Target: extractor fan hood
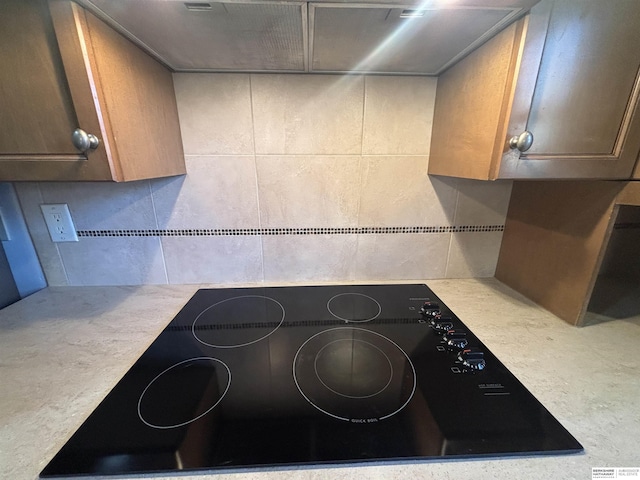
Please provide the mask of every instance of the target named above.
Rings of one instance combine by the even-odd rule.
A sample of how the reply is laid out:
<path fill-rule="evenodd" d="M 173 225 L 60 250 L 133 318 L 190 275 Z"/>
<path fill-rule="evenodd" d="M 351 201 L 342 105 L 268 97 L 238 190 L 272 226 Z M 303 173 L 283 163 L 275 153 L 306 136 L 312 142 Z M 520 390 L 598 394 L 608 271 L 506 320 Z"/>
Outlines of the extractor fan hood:
<path fill-rule="evenodd" d="M 175 71 L 325 73 L 369 73 L 421 75 L 437 75 L 453 64 L 527 11 L 537 0 L 429 0 L 418 3 L 345 2 L 231 1 L 135 0 L 76 0 L 169 67 Z"/>

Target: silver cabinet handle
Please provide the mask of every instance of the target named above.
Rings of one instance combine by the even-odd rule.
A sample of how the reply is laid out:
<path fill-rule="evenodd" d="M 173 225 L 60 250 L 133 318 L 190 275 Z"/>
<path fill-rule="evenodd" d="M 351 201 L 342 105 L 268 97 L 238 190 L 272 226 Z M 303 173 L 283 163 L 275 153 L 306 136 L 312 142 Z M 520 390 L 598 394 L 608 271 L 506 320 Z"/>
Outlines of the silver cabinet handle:
<path fill-rule="evenodd" d="M 523 131 L 520 135 L 514 136 L 509 140 L 509 144 L 510 148 L 514 149 L 518 149 L 520 152 L 524 152 L 530 149 L 533 143 L 534 138 L 532 133 L 528 131 Z"/>
<path fill-rule="evenodd" d="M 79 128 L 73 131 L 72 138 L 72 142 L 75 147 L 80 151 L 84 153 L 91 149 L 91 150 L 95 150 L 99 145 L 100 141 L 94 134 L 89 134 L 83 130 Z"/>

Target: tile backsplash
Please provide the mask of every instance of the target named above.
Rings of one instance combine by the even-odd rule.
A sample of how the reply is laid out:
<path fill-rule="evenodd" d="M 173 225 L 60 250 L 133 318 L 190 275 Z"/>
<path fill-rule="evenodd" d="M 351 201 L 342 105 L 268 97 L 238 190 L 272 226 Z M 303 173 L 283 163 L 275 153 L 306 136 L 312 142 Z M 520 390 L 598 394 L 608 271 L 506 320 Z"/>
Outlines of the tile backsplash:
<path fill-rule="evenodd" d="M 351 281 L 371 282 L 389 280 L 490 276 L 494 274 L 511 188 L 511 182 L 482 182 L 426 175 L 437 79 L 428 77 L 177 73 L 174 79 L 188 175 L 128 183 L 15 183 L 15 187 L 49 285 L 106 285 L 184 283 L 244 284 L 290 282 L 310 283 Z M 40 203 L 68 203 L 80 238 L 80 242 L 52 244 L 39 208 Z"/>

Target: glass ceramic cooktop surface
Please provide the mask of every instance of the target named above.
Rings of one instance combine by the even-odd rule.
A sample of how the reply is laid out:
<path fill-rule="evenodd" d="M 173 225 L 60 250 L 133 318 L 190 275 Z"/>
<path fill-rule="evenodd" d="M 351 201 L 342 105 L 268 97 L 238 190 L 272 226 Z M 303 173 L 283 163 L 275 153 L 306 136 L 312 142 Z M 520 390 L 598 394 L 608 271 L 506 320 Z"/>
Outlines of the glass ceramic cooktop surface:
<path fill-rule="evenodd" d="M 562 454 L 582 451 L 581 446 L 447 307 L 424 285 L 384 285 L 202 289 L 196 293 L 42 472 L 41 476 L 99 475 L 200 470 L 209 472 L 235 468 L 394 460 L 438 459 L 533 454 Z"/>

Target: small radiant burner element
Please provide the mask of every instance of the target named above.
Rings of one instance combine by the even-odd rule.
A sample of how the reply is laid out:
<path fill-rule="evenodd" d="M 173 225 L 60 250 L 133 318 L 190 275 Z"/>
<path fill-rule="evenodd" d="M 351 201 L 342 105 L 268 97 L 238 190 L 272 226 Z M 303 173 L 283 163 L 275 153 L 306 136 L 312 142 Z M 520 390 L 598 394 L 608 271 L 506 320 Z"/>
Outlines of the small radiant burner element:
<path fill-rule="evenodd" d="M 374 298 L 360 293 L 343 293 L 333 296 L 327 303 L 327 307 L 330 313 L 335 317 L 348 323 L 352 322 L 357 323 L 362 323 L 371 321 L 378 317 L 381 312 L 381 306 Z"/>

